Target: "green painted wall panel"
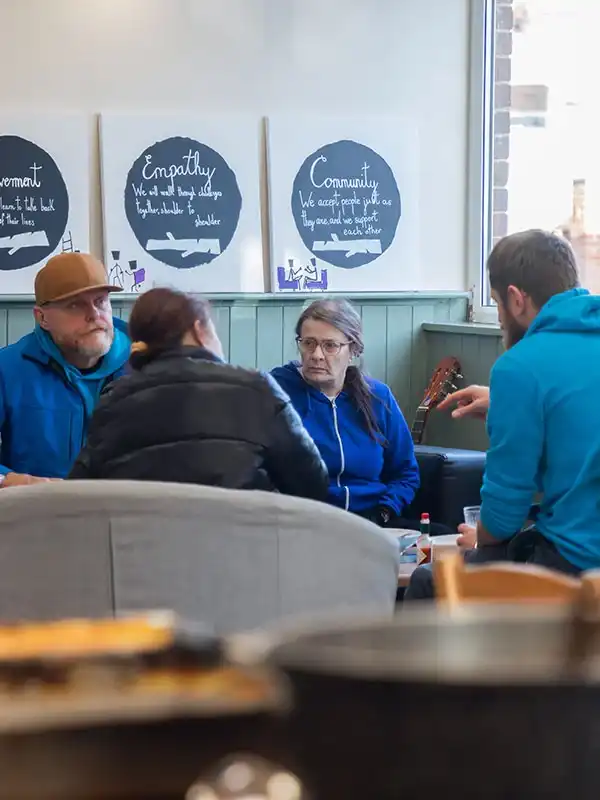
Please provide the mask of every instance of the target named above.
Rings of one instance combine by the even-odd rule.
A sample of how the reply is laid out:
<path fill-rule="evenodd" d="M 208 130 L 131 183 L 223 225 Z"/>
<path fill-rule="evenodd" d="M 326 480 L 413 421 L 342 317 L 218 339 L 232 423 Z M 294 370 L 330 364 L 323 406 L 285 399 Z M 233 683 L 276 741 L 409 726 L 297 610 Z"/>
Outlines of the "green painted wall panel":
<path fill-rule="evenodd" d="M 300 316 L 303 306 L 301 302 L 296 305 L 285 305 L 283 308 L 283 327 L 279 334 L 282 340 L 282 358 L 283 364 L 298 358 L 297 344 L 295 340 L 296 336 L 295 329 L 298 318 Z M 275 331 L 273 335 L 278 335 Z"/>
<path fill-rule="evenodd" d="M 405 415 L 412 415 L 411 402 L 411 365 L 413 337 L 413 305 L 408 305 L 388 306 L 387 321 L 386 364 L 386 381 L 391 388 L 399 404 Z M 368 365 L 368 355 L 366 361 Z"/>
<path fill-rule="evenodd" d="M 365 354 L 363 361 L 364 367 L 373 378 L 385 381 L 387 372 L 387 313 L 388 307 L 384 305 L 362 305 L 362 317 Z"/>
<path fill-rule="evenodd" d="M 0 310 L 0 347 L 5 347 L 7 343 L 8 327 L 8 312 L 6 308 Z"/>
<path fill-rule="evenodd" d="M 212 314 L 215 326 L 223 347 L 224 354 L 226 359 L 229 359 L 230 333 L 230 308 L 225 306 L 216 306 L 212 308 Z"/>
<path fill-rule="evenodd" d="M 412 333 L 411 339 L 412 343 L 410 397 L 408 408 L 412 414 L 417 407 L 423 395 L 425 388 L 429 381 L 427 351 L 427 342 L 426 335 L 422 328 L 423 323 L 436 316 L 439 312 L 437 305 L 430 305 L 413 306 Z"/>
<path fill-rule="evenodd" d="M 257 306 L 235 305 L 230 309 L 230 333 L 229 356 L 231 362 L 243 367 L 252 368 L 257 367 Z"/>
<path fill-rule="evenodd" d="M 34 326 L 34 318 L 31 306 L 22 306 L 18 305 L 7 308 L 7 344 L 10 344 L 18 340 L 23 336 L 32 331 Z"/>
<path fill-rule="evenodd" d="M 283 308 L 275 306 L 265 307 L 258 306 L 257 311 L 257 340 L 256 345 L 257 365 L 262 369 L 269 370 L 283 363 L 283 337 L 280 333 L 283 329 Z"/>

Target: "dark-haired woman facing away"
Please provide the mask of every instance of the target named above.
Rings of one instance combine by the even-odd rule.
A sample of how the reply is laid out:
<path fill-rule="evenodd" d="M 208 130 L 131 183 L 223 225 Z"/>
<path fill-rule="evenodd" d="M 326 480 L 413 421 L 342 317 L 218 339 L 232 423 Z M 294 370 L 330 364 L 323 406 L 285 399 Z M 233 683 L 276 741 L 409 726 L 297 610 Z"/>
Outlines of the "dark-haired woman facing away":
<path fill-rule="evenodd" d="M 68 477 L 75 479 L 123 479 L 204 484 L 234 489 L 276 490 L 287 494 L 325 500 L 327 491 L 327 471 L 317 449 L 285 394 L 270 376 L 229 365 L 223 361 L 222 349 L 205 300 L 169 289 L 159 287 L 140 296 L 132 310 L 129 327 L 132 340 L 131 373 L 113 384 L 104 394 L 92 418 L 87 443 Z"/>
<path fill-rule="evenodd" d="M 273 370 L 272 374 L 287 393 L 320 451 L 329 471 L 328 502 L 368 518 L 381 525 L 399 526 L 403 511 L 411 502 L 419 486 L 419 473 L 410 432 L 400 409 L 388 386 L 383 383 L 365 376 L 359 365 L 353 363 L 363 352 L 362 327 L 360 317 L 351 304 L 343 300 L 331 299 L 315 301 L 301 314 L 296 327 L 296 337 L 301 360 Z"/>

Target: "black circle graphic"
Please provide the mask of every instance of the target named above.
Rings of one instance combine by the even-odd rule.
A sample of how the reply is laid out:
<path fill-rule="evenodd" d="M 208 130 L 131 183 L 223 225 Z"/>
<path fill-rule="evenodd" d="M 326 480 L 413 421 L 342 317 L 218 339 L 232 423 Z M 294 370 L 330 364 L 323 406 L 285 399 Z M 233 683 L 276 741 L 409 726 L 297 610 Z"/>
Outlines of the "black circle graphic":
<path fill-rule="evenodd" d="M 351 269 L 363 266 L 373 261 L 386 251 L 394 240 L 401 215 L 401 197 L 394 174 L 384 159 L 369 147 L 351 140 L 341 140 L 324 146 L 310 155 L 303 163 L 294 180 L 291 201 L 292 213 L 299 233 L 306 247 L 318 258 L 334 266 Z"/>
<path fill-rule="evenodd" d="M 191 268 L 214 261 L 229 246 L 237 229 L 242 205 L 242 198 L 235 174 L 220 154 L 206 145 L 189 138 L 173 137 L 155 143 L 147 148 L 134 163 L 128 174 L 124 197 L 126 215 L 133 232 L 143 249 L 156 260 L 179 269 Z"/>
<path fill-rule="evenodd" d="M 52 157 L 43 149 L 29 140 L 13 135 L 0 135 L 0 270 L 8 271 L 20 269 L 34 265 L 49 257 L 56 249 L 66 230 L 69 213 L 69 199 L 67 187 L 60 171 Z"/>

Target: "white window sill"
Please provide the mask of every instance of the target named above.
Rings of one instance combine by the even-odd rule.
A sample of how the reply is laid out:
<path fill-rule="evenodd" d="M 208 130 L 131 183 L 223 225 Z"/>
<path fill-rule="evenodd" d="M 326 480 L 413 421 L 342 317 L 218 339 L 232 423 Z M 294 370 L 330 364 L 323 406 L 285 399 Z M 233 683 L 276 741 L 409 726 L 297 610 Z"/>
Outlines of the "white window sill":
<path fill-rule="evenodd" d="M 461 322 L 459 323 L 443 322 L 427 322 L 422 325 L 422 330 L 428 332 L 464 335 L 473 335 L 502 337 L 502 331 L 498 324 L 474 323 Z"/>

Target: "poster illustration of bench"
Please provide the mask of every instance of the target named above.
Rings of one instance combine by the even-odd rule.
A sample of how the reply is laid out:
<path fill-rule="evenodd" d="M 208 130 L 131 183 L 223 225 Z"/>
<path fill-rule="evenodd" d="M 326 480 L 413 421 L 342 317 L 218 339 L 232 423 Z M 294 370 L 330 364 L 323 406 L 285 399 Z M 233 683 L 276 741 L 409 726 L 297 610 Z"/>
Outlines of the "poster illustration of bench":
<path fill-rule="evenodd" d="M 418 141 L 416 129 L 401 119 L 386 117 L 335 118 L 315 117 L 270 117 L 268 123 L 269 179 L 272 234 L 272 282 L 274 291 L 391 291 L 417 289 L 419 285 L 419 266 Z"/>
<path fill-rule="evenodd" d="M 29 115 L 0 113 L 0 294 L 32 295 L 36 273 L 52 255 L 62 251 L 89 250 L 89 124 L 85 115 Z"/>
<path fill-rule="evenodd" d="M 131 294 L 162 285 L 199 293 L 242 292 L 263 292 L 264 284 L 260 207 L 260 121 L 254 117 L 210 117 L 175 114 L 154 115 L 122 114 L 102 114 L 101 119 L 101 151 L 105 257 L 111 281 Z"/>

